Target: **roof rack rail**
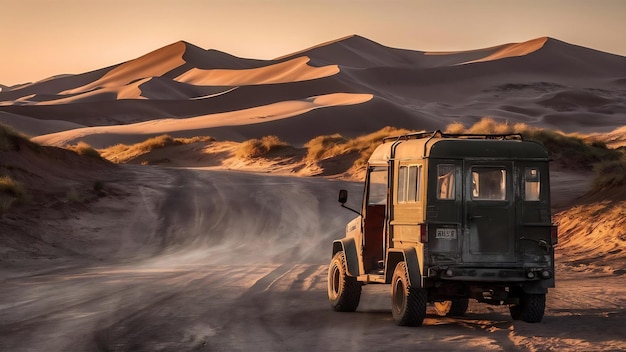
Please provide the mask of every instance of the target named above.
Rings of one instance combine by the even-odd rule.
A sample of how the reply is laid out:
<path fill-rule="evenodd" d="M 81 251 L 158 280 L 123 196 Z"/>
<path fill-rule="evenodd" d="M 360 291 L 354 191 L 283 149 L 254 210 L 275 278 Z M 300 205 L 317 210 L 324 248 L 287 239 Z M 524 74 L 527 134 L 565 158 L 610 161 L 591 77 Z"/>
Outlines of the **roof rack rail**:
<path fill-rule="evenodd" d="M 479 139 L 502 140 L 523 140 L 523 136 L 519 133 L 499 134 L 458 134 L 444 133 L 438 129 L 434 131 L 426 131 L 406 134 L 397 136 L 387 137 L 383 138 L 383 143 L 392 140 L 396 141 L 413 139 L 434 138 L 449 138 L 472 139 Z"/>

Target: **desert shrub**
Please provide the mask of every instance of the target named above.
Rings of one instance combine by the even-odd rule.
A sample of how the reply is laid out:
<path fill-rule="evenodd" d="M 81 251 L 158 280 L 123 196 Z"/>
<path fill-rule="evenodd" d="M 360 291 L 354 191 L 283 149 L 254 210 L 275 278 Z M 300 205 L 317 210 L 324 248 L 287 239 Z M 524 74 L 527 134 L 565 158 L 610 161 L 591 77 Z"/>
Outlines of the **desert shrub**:
<path fill-rule="evenodd" d="M 545 146 L 553 160 L 571 168 L 586 168 L 591 169 L 594 163 L 605 161 L 612 161 L 620 159 L 621 153 L 615 150 L 608 149 L 605 145 L 600 147 L 596 144 L 586 142 L 582 137 L 566 135 L 560 132 L 543 129 L 534 129 L 523 132 L 525 139 L 534 140 L 541 143 Z"/>
<path fill-rule="evenodd" d="M 454 122 L 449 124 L 448 124 L 445 130 L 446 133 L 455 134 L 460 134 L 465 133 L 466 128 L 465 127 L 462 123 L 458 122 Z"/>
<path fill-rule="evenodd" d="M 524 123 L 516 123 L 511 125 L 507 122 L 501 123 L 496 121 L 492 118 L 488 117 L 483 117 L 482 119 L 467 128 L 462 122 L 455 122 L 451 123 L 446 126 L 445 133 L 456 134 L 461 134 L 465 133 L 470 134 L 499 134 L 522 133 L 533 129 Z"/>
<path fill-rule="evenodd" d="M 361 166 L 366 165 L 367 161 L 374 151 L 384 138 L 389 137 L 398 136 L 414 132 L 414 131 L 387 126 L 373 133 L 355 138 L 349 141 L 347 147 L 348 152 L 359 152 L 359 158 L 354 162 L 354 166 L 360 167 Z"/>
<path fill-rule="evenodd" d="M 119 144 L 100 150 L 102 156 L 113 162 L 120 163 L 133 159 L 140 155 L 148 153 L 156 149 L 163 148 L 168 146 L 188 144 L 200 142 L 210 142 L 215 140 L 214 138 L 207 136 L 199 136 L 188 138 L 173 138 L 166 134 L 150 138 L 142 142 L 131 145 Z"/>
<path fill-rule="evenodd" d="M 387 126 L 375 132 L 354 138 L 348 139 L 338 134 L 323 136 L 319 136 L 304 144 L 308 149 L 306 160 L 313 161 L 318 161 L 327 158 L 354 153 L 358 156 L 354 162 L 353 166 L 360 167 L 366 165 L 367 161 L 377 146 L 382 142 L 383 138 L 388 137 L 397 136 L 413 132 L 405 129 L 401 129 Z"/>
<path fill-rule="evenodd" d="M 594 190 L 598 190 L 620 186 L 626 184 L 626 158 L 622 158 L 617 160 L 606 160 L 596 163 L 593 167 L 596 175 L 593 181 L 593 186 Z"/>
<path fill-rule="evenodd" d="M 281 140 L 276 136 L 275 135 L 271 135 L 269 136 L 265 136 L 261 138 L 261 143 L 263 147 L 264 148 L 268 151 L 279 149 L 283 147 L 288 145 L 287 143 Z"/>
<path fill-rule="evenodd" d="M 251 139 L 241 143 L 236 152 L 236 156 L 242 158 L 252 158 L 257 157 L 261 155 L 265 152 L 262 144 L 260 139 Z"/>
<path fill-rule="evenodd" d="M 11 128 L 5 125 L 1 124 L 0 125 L 0 150 L 8 150 L 13 149 L 14 141 L 13 141 L 17 136 L 17 132 Z"/>
<path fill-rule="evenodd" d="M 260 139 L 251 139 L 242 143 L 238 148 L 236 152 L 236 156 L 242 158 L 254 158 L 262 156 L 271 151 L 279 149 L 288 145 L 288 144 L 282 141 L 276 136 L 271 135 L 269 136 L 265 136 Z"/>
<path fill-rule="evenodd" d="M 303 146 L 307 148 L 307 154 L 306 159 L 311 161 L 315 161 L 320 160 L 326 157 L 332 156 L 340 150 L 339 146 L 345 144 L 348 140 L 339 134 L 332 134 L 334 135 L 319 136 L 314 138 L 308 142 Z"/>
<path fill-rule="evenodd" d="M 159 136 L 153 137 L 146 140 L 144 142 L 138 143 L 132 146 L 136 151 L 147 152 L 156 149 L 165 147 L 169 145 L 180 144 L 176 142 L 173 138 L 168 135 L 161 135 Z"/>
<path fill-rule="evenodd" d="M 7 125 L 0 123 L 0 151 L 19 150 L 19 145 L 22 144 L 26 145 L 33 149 L 37 149 L 38 145 L 30 141 L 26 135 L 20 133 L 11 127 Z"/>
<path fill-rule="evenodd" d="M 513 127 L 507 123 L 497 123 L 493 118 L 484 117 L 473 125 L 468 129 L 468 133 L 473 134 L 500 134 L 513 133 Z"/>
<path fill-rule="evenodd" d="M 91 157 L 91 158 L 100 159 L 101 157 L 100 153 L 95 149 L 88 144 L 82 141 L 81 141 L 74 145 L 67 146 L 67 149 L 73 150 L 73 151 L 82 156 Z"/>
<path fill-rule="evenodd" d="M 491 118 L 485 117 L 468 128 L 458 122 L 450 124 L 446 127 L 446 132 L 451 133 L 494 134 L 521 133 L 526 140 L 534 140 L 544 145 L 548 151 L 551 158 L 556 162 L 571 168 L 591 168 L 593 164 L 605 160 L 614 160 L 619 159 L 621 153 L 608 149 L 604 143 L 596 141 L 587 142 L 582 136 L 574 134 L 565 134 L 561 132 L 539 128 L 530 127 L 523 123 L 517 123 L 513 125 L 506 123 L 499 123 Z"/>

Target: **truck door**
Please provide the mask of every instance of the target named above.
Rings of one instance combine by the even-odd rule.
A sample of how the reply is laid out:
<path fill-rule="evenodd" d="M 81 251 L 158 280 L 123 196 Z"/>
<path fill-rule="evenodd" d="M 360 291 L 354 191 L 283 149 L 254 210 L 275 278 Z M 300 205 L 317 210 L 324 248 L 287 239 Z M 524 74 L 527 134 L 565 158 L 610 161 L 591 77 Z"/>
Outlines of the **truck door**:
<path fill-rule="evenodd" d="M 515 248 L 515 193 L 513 185 L 513 167 L 512 162 L 490 162 L 466 161 L 464 165 L 464 188 L 465 232 L 463 250 L 463 261 L 467 263 L 499 263 L 516 261 Z"/>
<path fill-rule="evenodd" d="M 365 195 L 364 206 L 363 229 L 364 233 L 362 246 L 363 252 L 363 263 L 365 272 L 369 273 L 373 271 L 379 271 L 378 262 L 384 260 L 385 246 L 386 241 L 385 232 L 385 221 L 388 187 L 388 167 L 375 166 L 369 168 L 366 183 L 367 187 Z"/>

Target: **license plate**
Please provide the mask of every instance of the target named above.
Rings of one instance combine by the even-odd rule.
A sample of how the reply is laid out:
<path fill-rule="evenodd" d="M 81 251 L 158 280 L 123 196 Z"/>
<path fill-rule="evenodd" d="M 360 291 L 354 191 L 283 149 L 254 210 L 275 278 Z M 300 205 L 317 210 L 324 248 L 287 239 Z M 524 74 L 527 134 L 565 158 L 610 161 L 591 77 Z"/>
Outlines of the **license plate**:
<path fill-rule="evenodd" d="M 440 228 L 436 229 L 436 238 L 439 239 L 456 239 L 457 237 L 457 229 L 449 228 Z"/>

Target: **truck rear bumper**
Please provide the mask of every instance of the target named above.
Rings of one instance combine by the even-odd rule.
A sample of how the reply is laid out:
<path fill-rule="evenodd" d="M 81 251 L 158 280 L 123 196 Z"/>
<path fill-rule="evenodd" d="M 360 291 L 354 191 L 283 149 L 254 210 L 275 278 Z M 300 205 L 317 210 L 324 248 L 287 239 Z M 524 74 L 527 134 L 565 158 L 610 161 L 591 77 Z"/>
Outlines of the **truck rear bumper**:
<path fill-rule="evenodd" d="M 427 271 L 427 278 L 431 279 L 440 280 L 479 282 L 521 282 L 536 281 L 552 279 L 554 276 L 554 272 L 552 268 L 541 267 L 531 268 L 488 268 L 466 267 L 455 267 L 450 266 L 446 267 L 430 267 Z"/>

